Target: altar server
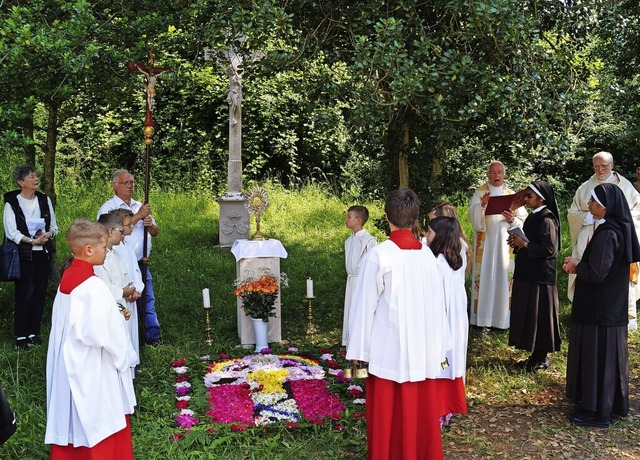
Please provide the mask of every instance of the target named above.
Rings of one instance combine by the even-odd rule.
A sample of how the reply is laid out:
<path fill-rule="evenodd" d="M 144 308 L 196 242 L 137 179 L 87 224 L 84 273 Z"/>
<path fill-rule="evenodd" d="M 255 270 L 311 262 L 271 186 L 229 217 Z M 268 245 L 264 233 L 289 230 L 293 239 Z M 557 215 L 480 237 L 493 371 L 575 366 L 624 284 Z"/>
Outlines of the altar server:
<path fill-rule="evenodd" d="M 46 371 L 47 389 L 47 417 L 45 443 L 51 445 L 51 459 L 106 458 L 113 460 L 133 459 L 133 452 L 129 416 L 133 413 L 136 402 L 131 377 L 131 369 L 137 358 L 127 334 L 125 320 L 105 283 L 94 275 L 93 266 L 102 264 L 106 258 L 108 234 L 101 224 L 84 220 L 76 220 L 69 228 L 66 238 L 74 257 L 69 266 L 63 273 L 53 307 Z"/>
<path fill-rule="evenodd" d="M 369 250 L 362 262 L 353 296 L 349 321 L 349 339 L 346 358 L 368 363 L 369 376 L 366 382 L 368 459 L 443 459 L 443 453 L 439 422 L 442 397 L 439 392 L 437 381 L 446 350 L 451 349 L 451 343 L 436 260 L 431 250 L 413 237 L 411 229 L 419 214 L 419 200 L 413 191 L 401 189 L 390 192 L 385 203 L 385 213 L 391 229 L 390 239 Z"/>

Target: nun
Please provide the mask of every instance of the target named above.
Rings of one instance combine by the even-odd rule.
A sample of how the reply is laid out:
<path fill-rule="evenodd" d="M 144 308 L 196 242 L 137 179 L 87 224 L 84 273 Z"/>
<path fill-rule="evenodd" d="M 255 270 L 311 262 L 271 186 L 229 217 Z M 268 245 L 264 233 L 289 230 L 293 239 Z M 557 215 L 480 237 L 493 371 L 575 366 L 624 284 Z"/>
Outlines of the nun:
<path fill-rule="evenodd" d="M 581 258 L 565 257 L 563 268 L 565 272 L 576 275 L 575 295 L 573 299 L 567 363 L 566 390 L 567 397 L 574 403 L 576 411 L 568 417 L 571 422 L 580 426 L 606 428 L 610 426 L 612 416 L 627 417 L 629 409 L 629 378 L 627 333 L 628 315 L 627 306 L 630 270 L 630 263 L 640 261 L 640 246 L 627 201 L 621 189 L 617 185 L 607 183 L 595 187 L 588 202 L 589 210 L 596 220 L 596 228 Z"/>
<path fill-rule="evenodd" d="M 560 350 L 559 301 L 556 283 L 557 273 L 557 258 L 561 245 L 561 229 L 557 203 L 553 189 L 547 182 L 540 180 L 531 183 L 524 191 L 524 203 L 531 211 L 523 225 L 524 235 L 510 234 L 508 242 L 516 254 L 512 290 L 509 336 L 509 345 L 531 353 L 527 359 L 516 365 L 526 372 L 535 372 L 549 368 L 548 354 Z"/>

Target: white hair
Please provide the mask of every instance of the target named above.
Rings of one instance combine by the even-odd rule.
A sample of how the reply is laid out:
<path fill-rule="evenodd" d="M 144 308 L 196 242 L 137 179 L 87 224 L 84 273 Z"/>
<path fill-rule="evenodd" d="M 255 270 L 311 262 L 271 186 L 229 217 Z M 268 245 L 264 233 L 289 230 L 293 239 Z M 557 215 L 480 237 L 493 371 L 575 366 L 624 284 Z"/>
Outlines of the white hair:
<path fill-rule="evenodd" d="M 607 163 L 613 164 L 613 157 L 611 153 L 604 151 L 600 151 L 593 156 L 592 160 L 594 163 L 597 157 L 602 158 Z"/>

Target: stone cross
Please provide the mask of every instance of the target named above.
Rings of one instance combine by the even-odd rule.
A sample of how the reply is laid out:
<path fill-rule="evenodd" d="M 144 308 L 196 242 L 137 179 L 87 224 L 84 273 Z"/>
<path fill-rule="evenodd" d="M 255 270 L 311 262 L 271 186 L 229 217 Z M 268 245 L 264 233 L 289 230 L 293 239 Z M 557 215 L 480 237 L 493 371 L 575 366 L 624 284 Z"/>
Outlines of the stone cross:
<path fill-rule="evenodd" d="M 245 200 L 242 194 L 242 164 L 241 151 L 242 129 L 242 107 L 243 97 L 242 76 L 244 71 L 243 64 L 243 55 L 235 44 L 244 42 L 246 37 L 240 37 L 235 39 L 231 48 L 216 55 L 213 50 L 205 50 L 205 60 L 221 60 L 220 56 L 224 58 L 225 72 L 229 79 L 229 91 L 227 97 L 227 101 L 229 105 L 229 152 L 227 176 L 227 192 L 217 200 L 220 206 L 220 228 L 219 232 L 220 246 L 231 246 L 235 240 L 249 237 L 249 216 L 244 206 Z M 264 58 L 265 53 L 258 51 L 253 51 L 248 54 L 252 63 Z"/>

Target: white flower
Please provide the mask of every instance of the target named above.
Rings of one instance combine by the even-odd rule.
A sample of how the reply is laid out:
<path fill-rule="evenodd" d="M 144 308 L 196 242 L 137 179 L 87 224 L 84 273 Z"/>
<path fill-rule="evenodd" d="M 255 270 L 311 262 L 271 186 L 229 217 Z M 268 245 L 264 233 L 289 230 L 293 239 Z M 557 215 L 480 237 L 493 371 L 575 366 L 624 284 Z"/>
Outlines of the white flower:
<path fill-rule="evenodd" d="M 366 399 L 364 398 L 357 398 L 359 399 L 354 399 L 353 402 L 355 404 L 366 404 Z"/>
<path fill-rule="evenodd" d="M 180 366 L 182 367 L 174 367 L 173 370 L 178 374 L 183 374 L 187 372 L 188 371 L 188 367 L 184 366 Z"/>
<path fill-rule="evenodd" d="M 352 385 L 354 384 L 350 385 L 349 384 L 348 389 L 349 391 L 354 390 L 356 390 L 363 391 L 361 387 L 357 385 Z"/>
<path fill-rule="evenodd" d="M 180 411 L 180 415 L 184 415 L 193 416 L 194 414 L 194 412 L 192 410 L 188 409 L 183 409 Z"/>
<path fill-rule="evenodd" d="M 175 383 L 174 387 L 179 388 L 183 387 L 190 388 L 191 386 L 191 384 L 189 382 L 185 381 L 181 382 L 179 382 Z"/>
<path fill-rule="evenodd" d="M 191 396 L 187 395 L 183 396 L 178 396 L 175 398 L 179 401 L 189 401 L 191 398 Z"/>
<path fill-rule="evenodd" d="M 329 353 L 326 353 L 320 356 L 321 357 L 319 358 L 323 360 L 328 361 L 333 359 L 333 355 Z"/>

